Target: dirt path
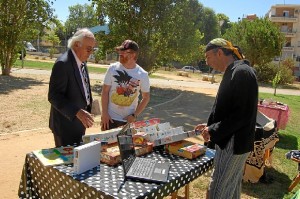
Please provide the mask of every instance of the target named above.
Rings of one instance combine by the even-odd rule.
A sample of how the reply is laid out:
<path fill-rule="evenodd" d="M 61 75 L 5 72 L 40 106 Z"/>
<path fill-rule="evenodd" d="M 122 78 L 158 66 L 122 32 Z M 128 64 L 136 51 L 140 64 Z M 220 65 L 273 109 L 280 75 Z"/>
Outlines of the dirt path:
<path fill-rule="evenodd" d="M 48 148 L 53 146 L 53 142 L 49 132 L 45 131 L 42 132 L 39 131 L 31 133 L 31 132 L 19 134 L 10 135 L 2 136 L 0 138 L 0 154 L 3 158 L 0 163 L 0 182 L 1 198 L 8 199 L 18 198 L 17 194 L 23 165 L 25 158 L 25 154 L 31 151 L 38 149 L 44 148 Z"/>
<path fill-rule="evenodd" d="M 0 194 L 2 199 L 9 199 L 18 198 L 18 192 L 19 184 L 23 166 L 25 159 L 26 153 L 39 149 L 48 148 L 52 148 L 54 145 L 52 134 L 48 129 L 40 129 L 36 130 L 12 134 L 2 135 L 0 137 L 0 156 L 3 157 L 0 163 Z M 95 132 L 97 129 L 90 129 Z"/>

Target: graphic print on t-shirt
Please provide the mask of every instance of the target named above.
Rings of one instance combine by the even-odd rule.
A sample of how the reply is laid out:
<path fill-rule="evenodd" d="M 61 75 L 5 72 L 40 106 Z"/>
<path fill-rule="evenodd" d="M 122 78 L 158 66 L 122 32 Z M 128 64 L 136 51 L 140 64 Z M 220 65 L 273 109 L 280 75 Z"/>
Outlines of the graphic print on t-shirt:
<path fill-rule="evenodd" d="M 134 78 L 129 75 L 128 74 L 126 71 L 121 71 L 117 70 L 115 71 L 119 74 L 118 75 L 114 75 L 112 76 L 116 79 L 115 81 L 118 85 L 111 95 L 111 101 L 115 104 L 116 104 L 120 106 L 130 106 L 135 99 L 138 95 L 137 87 L 139 86 L 139 82 L 140 80 Z"/>

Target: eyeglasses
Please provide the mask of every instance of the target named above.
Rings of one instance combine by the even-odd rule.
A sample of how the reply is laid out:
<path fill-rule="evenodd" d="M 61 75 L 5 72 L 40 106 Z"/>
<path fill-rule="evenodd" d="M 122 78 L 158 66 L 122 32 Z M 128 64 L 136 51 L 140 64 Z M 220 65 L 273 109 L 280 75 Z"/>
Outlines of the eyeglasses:
<path fill-rule="evenodd" d="M 89 54 L 90 53 L 94 51 L 94 48 L 90 46 L 88 46 L 87 48 L 86 46 L 86 50 Z"/>
<path fill-rule="evenodd" d="M 87 53 L 92 53 L 94 51 L 94 47 L 90 46 L 86 46 L 85 48 L 85 45 L 84 46 L 82 42 L 79 42 L 79 47 L 87 49 L 86 50 Z"/>
<path fill-rule="evenodd" d="M 131 51 L 117 51 L 118 54 L 133 54 L 135 52 Z"/>

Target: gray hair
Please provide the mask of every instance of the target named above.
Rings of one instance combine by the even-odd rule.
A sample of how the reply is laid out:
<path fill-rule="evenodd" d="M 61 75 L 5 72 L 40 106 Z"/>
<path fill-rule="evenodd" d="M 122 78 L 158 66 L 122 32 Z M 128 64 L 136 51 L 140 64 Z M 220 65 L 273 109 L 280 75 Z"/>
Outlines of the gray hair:
<path fill-rule="evenodd" d="M 79 30 L 68 40 L 68 48 L 72 49 L 76 41 L 82 42 L 83 39 L 87 37 L 95 39 L 94 35 L 88 28 L 84 28 Z"/>

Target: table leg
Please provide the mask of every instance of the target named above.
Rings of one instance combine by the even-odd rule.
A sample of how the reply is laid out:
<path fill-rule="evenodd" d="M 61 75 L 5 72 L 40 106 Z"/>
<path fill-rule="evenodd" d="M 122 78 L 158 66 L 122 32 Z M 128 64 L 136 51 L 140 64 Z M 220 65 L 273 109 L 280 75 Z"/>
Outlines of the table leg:
<path fill-rule="evenodd" d="M 264 158 L 264 163 L 267 167 L 271 167 L 270 156 L 270 149 L 266 149 L 265 151 Z"/>
<path fill-rule="evenodd" d="M 188 199 L 189 199 L 189 182 L 185 187 L 185 198 Z"/>
<path fill-rule="evenodd" d="M 281 118 L 282 110 L 279 111 L 278 120 L 278 128 L 283 129 L 284 129 L 282 126 Z"/>
<path fill-rule="evenodd" d="M 171 194 L 171 199 L 176 199 L 178 194 L 178 190 L 174 192 Z"/>
<path fill-rule="evenodd" d="M 298 174 L 293 180 L 291 184 L 288 189 L 289 192 L 293 190 L 293 189 L 300 181 L 300 173 L 298 173 Z"/>
<path fill-rule="evenodd" d="M 189 183 L 184 187 L 185 189 L 185 196 L 181 197 L 182 196 L 178 196 L 178 190 L 172 193 L 171 195 L 171 199 L 189 199 Z"/>

